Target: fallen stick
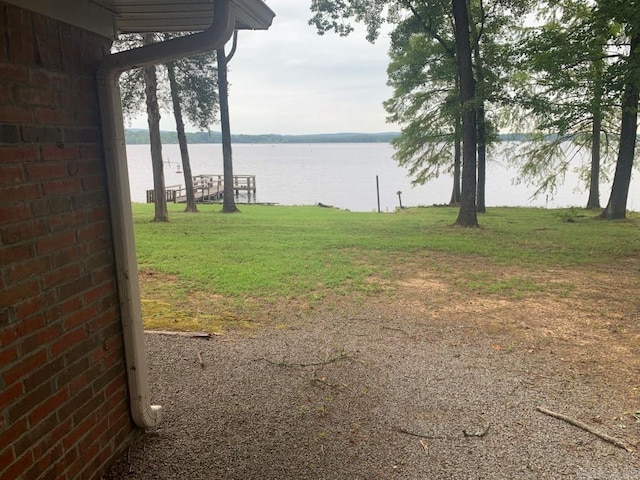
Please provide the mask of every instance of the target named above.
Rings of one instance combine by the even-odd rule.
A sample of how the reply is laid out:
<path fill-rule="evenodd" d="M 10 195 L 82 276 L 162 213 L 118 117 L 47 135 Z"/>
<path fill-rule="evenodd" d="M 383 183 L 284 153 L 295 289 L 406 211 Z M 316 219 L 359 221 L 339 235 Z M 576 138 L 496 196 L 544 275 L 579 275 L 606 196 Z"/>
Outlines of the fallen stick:
<path fill-rule="evenodd" d="M 535 409 L 542 413 L 561 420 L 590 433 L 609 443 L 610 443 L 629 452 L 633 451 L 632 447 L 628 446 L 625 442 L 600 431 L 580 421 L 559 413 L 547 409 L 539 406 Z"/>
<path fill-rule="evenodd" d="M 205 332 L 185 332 L 175 331 L 153 330 L 145 330 L 144 332 L 147 334 L 152 334 L 172 336 L 176 336 L 194 338 L 198 338 L 209 339 L 213 335 L 218 336 L 222 334 L 217 333 L 213 333 L 213 334 Z"/>
<path fill-rule="evenodd" d="M 448 437 L 442 436 L 437 436 L 420 433 L 411 431 L 406 429 L 402 427 L 397 427 L 396 430 L 397 432 L 408 435 L 420 438 L 431 439 L 445 439 Z"/>
<path fill-rule="evenodd" d="M 327 365 L 350 357 L 346 354 L 342 353 L 342 354 L 328 359 L 324 361 L 308 363 L 296 363 L 276 362 L 263 357 L 254 361 L 264 361 L 269 364 L 281 367 L 301 367 L 306 368 L 306 367 Z"/>
<path fill-rule="evenodd" d="M 202 368 L 204 369 L 205 368 L 205 364 L 204 363 L 200 352 L 198 351 L 196 352 L 197 356 L 197 359 L 201 367 Z"/>

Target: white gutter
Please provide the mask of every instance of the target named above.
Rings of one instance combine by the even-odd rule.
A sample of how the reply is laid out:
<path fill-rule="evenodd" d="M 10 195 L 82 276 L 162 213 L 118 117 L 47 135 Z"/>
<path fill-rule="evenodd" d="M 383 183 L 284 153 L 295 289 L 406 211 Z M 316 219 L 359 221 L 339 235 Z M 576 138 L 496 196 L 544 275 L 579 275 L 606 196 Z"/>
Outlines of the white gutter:
<path fill-rule="evenodd" d="M 230 0 L 216 0 L 214 4 L 214 18 L 212 26 L 203 32 L 110 55 L 101 62 L 97 74 L 104 151 L 106 166 L 118 291 L 119 295 L 132 418 L 136 425 L 142 428 L 156 427 L 160 419 L 161 406 L 150 404 L 143 327 L 142 323 L 140 297 L 126 154 L 126 148 L 119 80 L 120 74 L 130 69 L 169 61 L 220 48 L 230 39 L 235 27 L 235 4 Z"/>

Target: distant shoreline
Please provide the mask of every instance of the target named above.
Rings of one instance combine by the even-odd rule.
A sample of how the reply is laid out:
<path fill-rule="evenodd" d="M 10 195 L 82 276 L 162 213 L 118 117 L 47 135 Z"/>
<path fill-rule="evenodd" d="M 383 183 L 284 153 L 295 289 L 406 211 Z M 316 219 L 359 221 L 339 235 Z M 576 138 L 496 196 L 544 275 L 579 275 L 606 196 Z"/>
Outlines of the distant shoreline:
<path fill-rule="evenodd" d="M 344 132 L 346 133 L 287 135 L 277 134 L 236 134 L 231 136 L 233 144 L 307 144 L 330 143 L 389 143 L 401 134 L 397 132 L 363 133 Z M 187 143 L 192 144 L 221 144 L 221 132 L 187 132 Z M 149 144 L 149 135 L 147 129 L 125 129 L 126 145 Z M 178 144 L 177 133 L 173 131 L 161 131 L 161 139 L 163 144 Z M 525 141 L 528 135 L 520 133 L 499 134 L 500 141 Z"/>
<path fill-rule="evenodd" d="M 241 144 L 279 144 L 320 143 L 389 143 L 400 134 L 396 132 L 383 132 L 381 133 L 346 133 L 291 135 L 269 134 L 250 135 L 246 134 L 240 134 L 232 135 L 232 143 Z M 187 140 L 189 144 L 212 144 L 221 143 L 221 132 L 187 132 Z M 125 136 L 127 145 L 142 144 L 149 144 L 149 137 L 148 130 L 142 129 L 125 129 Z M 176 132 L 166 131 L 161 131 L 162 144 L 178 144 Z"/>

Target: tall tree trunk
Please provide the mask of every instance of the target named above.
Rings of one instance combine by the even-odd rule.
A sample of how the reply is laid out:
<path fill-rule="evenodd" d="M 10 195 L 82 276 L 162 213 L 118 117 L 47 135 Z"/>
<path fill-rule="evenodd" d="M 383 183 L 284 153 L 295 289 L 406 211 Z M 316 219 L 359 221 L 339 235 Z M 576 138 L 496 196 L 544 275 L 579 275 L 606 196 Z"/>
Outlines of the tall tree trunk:
<path fill-rule="evenodd" d="M 477 129 L 478 133 L 477 142 L 478 142 L 477 149 L 477 175 L 477 204 L 476 208 L 478 213 L 486 213 L 485 193 L 486 177 L 486 123 L 484 105 L 484 101 L 480 101 L 477 108 Z"/>
<path fill-rule="evenodd" d="M 619 150 L 611 193 L 607 206 L 601 216 L 608 219 L 619 219 L 626 218 L 626 208 L 631 177 L 636 143 L 638 106 L 640 94 L 637 66 L 628 73 L 622 105 L 621 129 Z M 635 58 L 638 54 L 640 43 L 640 35 L 632 37 L 629 57 L 634 65 L 630 67 L 635 67 L 639 60 Z"/>
<path fill-rule="evenodd" d="M 181 156 L 187 201 L 186 204 L 185 212 L 196 212 L 198 211 L 196 202 L 191 169 L 186 135 L 182 113 L 179 91 L 175 76 L 175 65 L 172 61 L 166 64 L 170 86 L 174 114 Z"/>
<path fill-rule="evenodd" d="M 603 65 L 603 60 L 596 60 L 594 63 L 594 76 L 595 84 L 592 115 L 593 113 L 592 130 L 592 138 L 591 159 L 589 195 L 586 207 L 588 209 L 600 209 L 600 203 L 599 184 L 600 178 L 601 140 L 602 114 L 601 106 L 602 96 L 602 81 L 601 76 Z"/>
<path fill-rule="evenodd" d="M 166 198 L 166 193 L 163 169 L 162 147 L 160 133 L 160 115 L 157 97 L 157 86 L 156 67 L 153 65 L 144 68 L 144 78 L 149 131 L 154 187 L 154 200 L 155 208 L 154 221 L 168 221 L 168 214 Z M 153 43 L 153 34 L 143 34 L 143 44 L 147 45 Z"/>
<path fill-rule="evenodd" d="M 476 146 L 477 142 L 476 111 L 474 106 L 475 88 L 475 82 L 473 76 L 469 27 L 469 18 L 467 10 L 466 0 L 452 0 L 452 7 L 454 19 L 458 74 L 460 82 L 460 94 L 463 134 L 463 152 L 462 189 L 460 207 L 456 225 L 467 227 L 478 227 L 476 205 Z"/>
<path fill-rule="evenodd" d="M 600 170 L 601 148 L 600 136 L 601 134 L 601 124 L 602 120 L 601 116 L 601 112 L 599 109 L 594 112 L 592 127 L 592 140 L 591 159 L 589 195 L 586 207 L 588 209 L 600 209 L 599 188 Z"/>
<path fill-rule="evenodd" d="M 216 50 L 218 74 L 219 101 L 221 124 L 221 129 L 223 153 L 223 166 L 224 180 L 223 213 L 233 213 L 238 211 L 234 197 L 232 152 L 229 111 L 228 96 L 227 67 L 227 60 L 225 54 L 224 47 Z"/>
<path fill-rule="evenodd" d="M 450 205 L 456 205 L 460 204 L 460 199 L 461 193 L 460 191 L 461 175 L 461 121 L 458 115 L 455 121 L 454 158 L 453 186 L 451 199 L 450 201 Z"/>

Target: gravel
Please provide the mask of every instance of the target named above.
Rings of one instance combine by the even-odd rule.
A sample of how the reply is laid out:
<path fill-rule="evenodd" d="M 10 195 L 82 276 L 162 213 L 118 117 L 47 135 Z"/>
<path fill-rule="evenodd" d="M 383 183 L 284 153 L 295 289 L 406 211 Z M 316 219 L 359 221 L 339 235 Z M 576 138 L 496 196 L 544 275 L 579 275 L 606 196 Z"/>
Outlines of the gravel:
<path fill-rule="evenodd" d="M 208 340 L 157 335 L 146 335 L 152 402 L 163 405 L 163 420 L 157 428 L 145 432 L 104 478 L 136 480 L 197 479 L 451 479 L 640 479 L 640 460 L 637 449 L 640 425 L 629 409 L 627 391 L 604 375 L 579 370 L 550 349 L 529 349 L 520 343 L 508 348 L 509 340 L 462 319 L 435 322 L 389 305 L 370 304 L 348 314 L 342 310 L 316 311 L 286 322 L 286 327 L 266 326 L 250 332 L 234 332 Z M 634 450 L 630 453 L 569 424 L 536 411 L 539 405 L 582 421 L 626 441 Z"/>

